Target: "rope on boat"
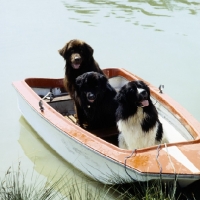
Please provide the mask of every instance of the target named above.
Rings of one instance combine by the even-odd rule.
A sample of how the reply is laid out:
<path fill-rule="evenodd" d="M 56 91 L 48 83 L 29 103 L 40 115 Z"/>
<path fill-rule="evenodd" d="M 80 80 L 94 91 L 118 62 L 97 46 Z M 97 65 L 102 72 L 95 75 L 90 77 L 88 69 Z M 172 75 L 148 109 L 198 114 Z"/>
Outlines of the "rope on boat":
<path fill-rule="evenodd" d="M 166 143 L 164 143 L 168 158 L 172 167 L 174 171 L 175 179 L 173 183 L 174 184 L 173 189 L 174 187 L 173 191 L 174 189 L 173 195 L 174 197 L 175 193 L 175 190 L 177 186 L 177 176 L 175 168 L 171 160 L 171 158 L 168 152 L 168 148 Z"/>
<path fill-rule="evenodd" d="M 168 148 L 166 143 L 164 143 L 166 151 L 167 151 L 167 155 L 170 163 L 174 171 L 174 190 L 176 188 L 177 178 L 176 170 L 175 169 L 174 165 L 171 159 L 171 156 L 169 155 Z"/>
<path fill-rule="evenodd" d="M 166 143 L 164 143 L 167 154 L 169 160 L 172 167 L 174 171 L 174 174 L 176 174 L 176 171 L 174 166 L 171 160 L 171 158 L 168 152 L 168 148 Z"/>
<path fill-rule="evenodd" d="M 160 145 L 161 147 L 160 143 L 157 148 L 157 153 L 156 160 L 160 168 L 160 177 L 162 173 L 162 166 L 158 159 L 160 150 Z"/>
<path fill-rule="evenodd" d="M 165 143 L 164 143 L 167 155 L 170 163 L 173 169 L 175 177 L 174 186 L 174 188 L 176 188 L 177 176 L 176 171 L 170 156 L 168 150 L 167 144 Z M 162 180 L 161 174 L 162 176 L 162 166 L 158 159 L 159 155 L 159 151 L 161 150 L 160 147 L 162 145 L 158 145 L 157 149 L 157 153 L 156 160 L 159 165 L 160 169 L 160 180 Z"/>
<path fill-rule="evenodd" d="M 159 144 L 157 148 L 157 153 L 156 160 L 160 168 L 160 180 L 162 179 L 161 174 L 162 176 L 162 166 L 159 160 L 158 160 L 160 149 L 161 151 L 161 144 Z M 128 176 L 134 181 L 136 181 L 127 171 L 127 164 L 126 166 L 127 159 L 131 158 L 135 152 L 135 156 L 136 154 L 136 150 L 138 149 L 134 149 L 131 154 L 130 156 L 125 157 L 125 171 Z M 175 176 L 175 180 L 177 180 L 177 176 L 175 168 L 172 161 L 171 162 L 171 158 L 169 154 L 167 145 L 168 144 L 164 143 L 168 158 L 171 165 L 174 171 Z M 174 181 L 175 183 L 173 184 L 176 184 L 176 181 Z"/>
<path fill-rule="evenodd" d="M 128 176 L 134 181 L 136 181 L 136 180 L 132 178 L 130 174 L 128 174 L 126 167 L 126 165 L 127 159 L 131 158 L 135 152 L 135 156 L 136 154 L 136 150 L 138 149 L 134 149 L 131 154 L 130 156 L 125 157 L 125 171 Z M 161 179 L 162 171 L 162 166 L 158 159 L 160 150 L 161 150 L 160 147 L 162 145 L 158 145 L 157 149 L 157 153 L 156 160 L 160 168 L 160 177 Z"/>
<path fill-rule="evenodd" d="M 126 166 L 127 159 L 131 158 L 135 152 L 135 156 L 136 154 L 136 150 L 138 149 L 134 149 L 131 154 L 130 156 L 125 157 L 125 163 L 124 161 L 125 165 L 125 171 L 128 176 L 135 182 L 136 181 L 127 171 L 127 164 Z"/>

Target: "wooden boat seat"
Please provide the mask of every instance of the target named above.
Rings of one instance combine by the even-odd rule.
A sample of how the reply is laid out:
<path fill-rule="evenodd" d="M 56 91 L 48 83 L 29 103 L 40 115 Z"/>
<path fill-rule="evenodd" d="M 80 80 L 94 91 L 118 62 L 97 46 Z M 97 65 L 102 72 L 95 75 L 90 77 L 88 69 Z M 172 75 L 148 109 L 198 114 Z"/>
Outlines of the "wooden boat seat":
<path fill-rule="evenodd" d="M 59 95 L 61 96 L 56 96 L 52 98 L 54 99 L 50 100 L 50 98 L 46 98 L 44 99 L 47 103 L 54 102 L 62 101 L 69 100 L 71 99 L 70 95 Z"/>

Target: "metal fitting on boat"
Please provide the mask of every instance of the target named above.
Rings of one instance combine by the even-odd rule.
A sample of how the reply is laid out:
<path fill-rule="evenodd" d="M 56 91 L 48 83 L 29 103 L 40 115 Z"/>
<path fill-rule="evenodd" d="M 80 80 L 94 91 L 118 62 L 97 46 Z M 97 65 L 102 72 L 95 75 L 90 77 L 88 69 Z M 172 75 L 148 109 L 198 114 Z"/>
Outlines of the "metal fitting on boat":
<path fill-rule="evenodd" d="M 41 99 L 39 102 L 39 106 L 42 113 L 44 110 L 43 103 Z"/>
<path fill-rule="evenodd" d="M 162 93 L 163 93 L 163 89 L 161 88 L 164 88 L 164 85 L 160 85 L 159 88 L 159 92 Z"/>

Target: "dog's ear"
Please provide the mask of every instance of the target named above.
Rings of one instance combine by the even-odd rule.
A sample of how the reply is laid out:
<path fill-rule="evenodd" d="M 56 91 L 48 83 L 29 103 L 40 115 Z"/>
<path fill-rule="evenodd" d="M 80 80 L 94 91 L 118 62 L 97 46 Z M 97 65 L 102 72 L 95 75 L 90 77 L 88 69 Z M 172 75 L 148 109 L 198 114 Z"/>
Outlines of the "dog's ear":
<path fill-rule="evenodd" d="M 94 51 L 92 47 L 86 43 L 84 43 L 84 51 L 86 55 L 86 56 L 91 57 L 93 56 L 93 53 Z"/>
<path fill-rule="evenodd" d="M 125 95 L 123 91 L 121 90 L 120 90 L 115 97 L 115 100 L 119 103 L 125 103 L 126 101 Z"/>
<path fill-rule="evenodd" d="M 102 83 L 106 85 L 108 81 L 108 79 L 103 75 L 101 74 L 99 75 L 102 82 Z"/>
<path fill-rule="evenodd" d="M 87 72 L 83 74 L 78 76 L 75 81 L 75 87 L 77 88 L 81 88 L 85 81 L 86 81 L 88 74 L 88 72 Z"/>
<path fill-rule="evenodd" d="M 146 88 L 146 90 L 150 97 L 150 89 L 148 85 L 144 83 L 144 84 Z"/>
<path fill-rule="evenodd" d="M 108 79 L 103 75 L 97 72 L 95 73 L 97 73 L 99 77 L 99 81 L 97 82 L 99 82 L 101 86 L 99 87 L 101 87 L 101 91 L 104 92 L 108 89 L 111 90 L 110 86 L 109 88 L 110 85 L 108 83 Z"/>
<path fill-rule="evenodd" d="M 76 78 L 75 85 L 76 88 L 80 88 L 83 82 L 83 80 L 82 76 L 79 76 Z"/>
<path fill-rule="evenodd" d="M 74 40 L 72 40 L 68 42 L 62 49 L 58 50 L 59 54 L 64 58 L 66 59 L 67 57 L 67 55 L 70 43 Z"/>

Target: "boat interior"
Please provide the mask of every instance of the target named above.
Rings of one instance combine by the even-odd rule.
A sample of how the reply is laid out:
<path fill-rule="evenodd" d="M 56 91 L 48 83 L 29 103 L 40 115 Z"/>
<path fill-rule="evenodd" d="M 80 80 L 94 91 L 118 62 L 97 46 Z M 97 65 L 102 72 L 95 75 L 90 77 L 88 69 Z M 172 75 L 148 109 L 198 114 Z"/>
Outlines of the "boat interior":
<path fill-rule="evenodd" d="M 45 101 L 58 112 L 62 115 L 70 120 L 76 124 L 76 115 L 73 101 L 63 87 L 59 86 L 60 87 L 39 87 L 31 86 L 32 89 Z M 163 125 L 167 138 L 170 143 L 188 141 L 195 139 L 181 123 L 179 119 L 178 119 L 156 100 L 157 99 L 152 98 L 152 102 L 153 101 L 158 111 L 160 121 Z M 118 131 L 116 127 L 108 127 L 110 128 L 94 130 L 90 131 L 97 136 L 115 145 L 119 144 L 118 143 Z M 128 82 L 128 80 L 121 76 L 117 76 L 109 79 L 109 83 L 118 91 L 124 84 Z"/>
<path fill-rule="evenodd" d="M 62 115 L 70 120 L 78 126 L 77 121 L 74 102 L 64 88 L 60 87 L 48 88 L 44 88 L 32 87 L 33 90 L 46 102 L 58 112 Z M 117 146 L 118 144 L 118 133 L 119 133 L 116 126 L 109 127 L 102 129 L 94 130 L 90 130 L 91 133 Z M 116 78 L 111 78 L 109 79 L 109 83 L 118 91 L 128 80 L 122 77 L 114 77 Z"/>

